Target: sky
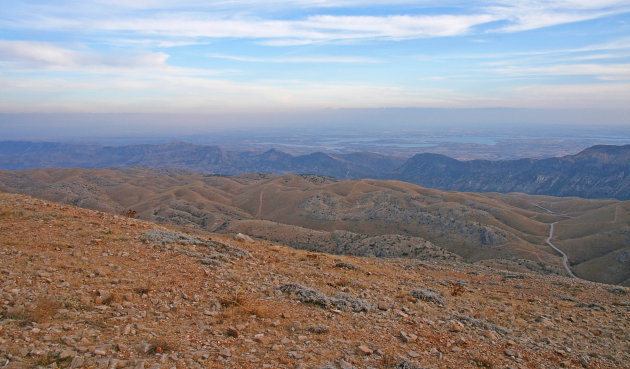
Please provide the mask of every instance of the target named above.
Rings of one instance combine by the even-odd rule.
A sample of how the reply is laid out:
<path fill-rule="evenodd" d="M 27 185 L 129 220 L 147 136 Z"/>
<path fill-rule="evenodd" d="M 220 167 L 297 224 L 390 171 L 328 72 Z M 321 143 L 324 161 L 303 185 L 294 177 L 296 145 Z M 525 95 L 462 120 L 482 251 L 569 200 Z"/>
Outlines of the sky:
<path fill-rule="evenodd" d="M 116 113 L 187 114 L 289 114 L 330 109 L 401 108 L 481 108 L 590 109 L 630 113 L 630 0 L 491 1 L 321 0 L 230 0 L 216 1 L 186 0 L 84 0 L 76 1 L 0 0 L 0 113 Z"/>

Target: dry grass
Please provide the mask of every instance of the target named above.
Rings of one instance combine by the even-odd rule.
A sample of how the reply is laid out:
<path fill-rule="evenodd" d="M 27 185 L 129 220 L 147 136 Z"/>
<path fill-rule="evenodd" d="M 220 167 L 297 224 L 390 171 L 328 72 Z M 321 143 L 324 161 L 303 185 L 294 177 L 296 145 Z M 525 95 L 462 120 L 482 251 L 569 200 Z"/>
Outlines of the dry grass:
<path fill-rule="evenodd" d="M 69 309 L 85 311 L 88 310 L 92 310 L 93 304 L 88 302 L 86 299 L 80 299 L 75 296 L 66 296 L 68 297 L 61 298 L 60 301 L 64 308 Z"/>
<path fill-rule="evenodd" d="M 219 296 L 218 299 L 221 304 L 224 308 L 224 310 L 220 316 L 221 320 L 226 321 L 232 321 L 240 318 L 252 316 L 253 315 L 259 318 L 271 318 L 276 316 L 276 311 L 270 306 L 259 300 L 246 296 L 246 294 L 240 291 L 236 291 Z"/>
<path fill-rule="evenodd" d="M 133 288 L 133 291 L 138 294 L 140 295 L 147 294 L 153 290 L 153 288 L 152 284 L 148 283 L 143 283 L 145 284 L 141 284 Z"/>
<path fill-rule="evenodd" d="M 490 369 L 495 368 L 496 365 L 494 361 L 491 357 L 486 354 L 475 354 L 477 355 L 473 356 L 472 361 L 475 366 L 479 368 L 486 368 Z"/>
<path fill-rule="evenodd" d="M 449 282 L 449 292 L 451 295 L 452 296 L 457 296 L 461 295 L 466 291 L 464 286 L 462 284 L 454 282 Z"/>
<path fill-rule="evenodd" d="M 398 364 L 399 361 L 396 355 L 390 350 L 386 350 L 383 354 L 380 360 L 383 369 L 384 368 L 395 368 Z"/>
<path fill-rule="evenodd" d="M 31 320 L 37 322 L 45 322 L 51 319 L 57 312 L 62 307 L 62 303 L 51 297 L 47 296 L 41 298 L 37 300 L 34 306 L 29 313 Z"/>
<path fill-rule="evenodd" d="M 101 303 L 104 305 L 109 305 L 113 303 L 120 302 L 122 301 L 122 298 L 119 293 L 113 292 L 103 297 Z"/>
<path fill-rule="evenodd" d="M 46 296 L 38 298 L 32 306 L 19 308 L 7 312 L 7 318 L 23 321 L 24 323 L 31 322 L 43 323 L 49 321 L 63 305 L 57 300 L 49 296 Z"/>

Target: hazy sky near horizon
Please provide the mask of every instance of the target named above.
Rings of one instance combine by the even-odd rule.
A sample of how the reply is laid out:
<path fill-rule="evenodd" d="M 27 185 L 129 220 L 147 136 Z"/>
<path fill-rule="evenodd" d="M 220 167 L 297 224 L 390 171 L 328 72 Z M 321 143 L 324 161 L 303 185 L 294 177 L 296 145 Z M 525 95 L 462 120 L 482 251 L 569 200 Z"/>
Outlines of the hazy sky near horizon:
<path fill-rule="evenodd" d="M 93 113 L 266 113 L 335 108 L 437 107 L 442 108 L 476 108 L 481 107 L 630 109 L 630 1 L 604 0 L 518 1 L 499 0 L 477 1 L 336 0 L 239 0 L 225 1 L 116 0 L 20 1 L 0 0 L 0 113 L 49 113 L 70 112 Z"/>

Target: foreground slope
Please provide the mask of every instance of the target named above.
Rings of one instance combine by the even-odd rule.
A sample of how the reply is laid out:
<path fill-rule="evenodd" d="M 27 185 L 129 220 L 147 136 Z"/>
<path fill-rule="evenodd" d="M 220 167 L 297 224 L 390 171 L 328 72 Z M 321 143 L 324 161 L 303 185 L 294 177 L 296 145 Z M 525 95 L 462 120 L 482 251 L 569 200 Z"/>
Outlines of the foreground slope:
<path fill-rule="evenodd" d="M 566 367 L 611 368 L 627 367 L 630 362 L 630 296 L 627 289 L 560 277 L 500 272 L 492 269 L 457 263 L 348 257 L 301 251 L 261 241 L 241 241 L 215 234 L 190 236 L 139 220 L 52 203 L 18 195 L 0 194 L 0 272 L 3 280 L 0 289 L 0 365 L 6 368 L 41 366 L 55 367 L 298 368 L 415 368 L 490 367 L 549 368 Z"/>

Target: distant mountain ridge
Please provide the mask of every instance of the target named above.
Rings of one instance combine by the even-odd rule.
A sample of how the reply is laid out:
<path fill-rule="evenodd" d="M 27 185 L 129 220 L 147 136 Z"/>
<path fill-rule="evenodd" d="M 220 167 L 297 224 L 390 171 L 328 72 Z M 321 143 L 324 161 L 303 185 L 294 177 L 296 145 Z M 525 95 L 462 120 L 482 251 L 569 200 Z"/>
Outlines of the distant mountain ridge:
<path fill-rule="evenodd" d="M 67 168 L 97 168 L 145 166 L 159 168 L 176 168 L 195 172 L 231 175 L 255 172 L 279 174 L 313 174 L 346 179 L 370 178 L 377 179 L 395 179 L 437 189 L 472 192 L 521 192 L 531 194 L 559 196 L 575 196 L 587 198 L 615 198 L 623 200 L 630 199 L 630 145 L 619 146 L 605 145 L 594 146 L 574 155 L 544 159 L 528 159 L 493 161 L 482 160 L 460 161 L 441 154 L 418 154 L 408 159 L 363 152 L 340 154 L 317 152 L 305 155 L 295 156 L 273 149 L 261 153 L 248 151 L 240 152 L 227 151 L 217 146 L 208 146 L 179 143 L 156 145 L 103 146 L 83 144 L 8 141 L 0 143 L 0 169 L 15 170 L 50 167 Z"/>
<path fill-rule="evenodd" d="M 241 152 L 228 152 L 217 146 L 194 145 L 180 142 L 157 145 L 98 146 L 94 145 L 14 141 L 0 142 L 0 169 L 11 170 L 18 170 L 53 167 L 58 168 L 99 168 L 145 166 L 157 168 L 173 168 L 190 170 L 195 172 L 230 175 L 255 172 L 263 172 L 277 174 L 303 173 L 323 175 L 344 179 L 373 177 L 378 174 L 388 172 L 404 163 L 405 159 L 371 153 L 329 154 L 318 152 L 306 155 L 295 156 L 273 149 L 260 153 L 247 151 Z"/>
<path fill-rule="evenodd" d="M 528 159 L 497 161 L 474 160 L 470 161 L 459 161 L 440 154 L 416 154 L 391 174 L 393 178 L 436 189 L 472 192 L 521 192 L 531 194 L 559 196 L 574 196 L 588 198 L 615 198 L 625 200 L 630 199 L 630 145 L 618 146 L 601 145 L 588 148 L 577 154 L 554 158 L 542 159 Z"/>

